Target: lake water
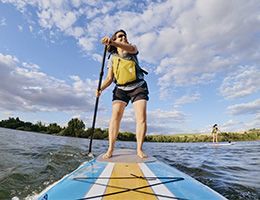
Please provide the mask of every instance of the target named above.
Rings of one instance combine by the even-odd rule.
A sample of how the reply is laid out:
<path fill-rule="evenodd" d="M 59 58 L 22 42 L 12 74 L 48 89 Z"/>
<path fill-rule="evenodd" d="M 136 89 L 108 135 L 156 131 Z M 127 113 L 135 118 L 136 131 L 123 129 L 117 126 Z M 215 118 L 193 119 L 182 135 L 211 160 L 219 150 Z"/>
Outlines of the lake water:
<path fill-rule="evenodd" d="M 31 199 L 50 184 L 61 178 L 66 174 L 78 167 L 82 162 L 88 159 L 84 154 L 88 149 L 89 140 L 76 138 L 54 136 L 43 134 L 5 129 L 0 128 L 0 199 Z M 233 145 L 223 146 L 214 146 L 208 143 L 144 143 L 144 149 L 146 153 L 170 165 L 175 167 L 217 191 L 230 200 L 255 200 L 260 199 L 260 141 L 252 142 L 237 142 Z M 107 147 L 107 141 L 93 140 L 93 153 L 97 155 L 104 152 Z M 136 148 L 136 142 L 117 142 L 116 148 Z"/>

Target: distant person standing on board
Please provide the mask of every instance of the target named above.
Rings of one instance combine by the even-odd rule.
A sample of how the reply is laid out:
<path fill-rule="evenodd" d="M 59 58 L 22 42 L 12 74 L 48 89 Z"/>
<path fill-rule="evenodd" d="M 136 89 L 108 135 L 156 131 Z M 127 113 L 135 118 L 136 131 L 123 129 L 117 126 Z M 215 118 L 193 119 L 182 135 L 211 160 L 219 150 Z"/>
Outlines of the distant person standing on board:
<path fill-rule="evenodd" d="M 217 126 L 219 125 L 215 124 L 214 124 L 212 128 L 212 131 L 213 143 L 217 143 L 218 141 L 218 136 L 219 130 Z"/>
<path fill-rule="evenodd" d="M 146 115 L 146 111 L 148 98 L 148 89 L 146 81 L 144 79 L 144 73 L 147 73 L 139 67 L 137 57 L 138 51 L 136 46 L 129 43 L 127 39 L 127 35 L 124 30 L 120 30 L 115 32 L 111 39 L 107 36 L 102 38 L 101 43 L 108 46 L 108 50 L 111 54 L 108 64 L 108 71 L 106 79 L 102 83 L 100 91 L 97 91 L 97 96 L 101 95 L 101 92 L 107 88 L 114 81 L 116 85 L 113 91 L 112 110 L 112 114 L 111 119 L 109 125 L 109 147 L 107 151 L 103 156 L 104 160 L 112 157 L 116 140 L 119 132 L 120 124 L 125 108 L 128 104 L 130 100 L 133 104 L 135 114 L 136 122 L 137 155 L 141 158 L 147 157 L 142 149 L 147 127 Z"/>

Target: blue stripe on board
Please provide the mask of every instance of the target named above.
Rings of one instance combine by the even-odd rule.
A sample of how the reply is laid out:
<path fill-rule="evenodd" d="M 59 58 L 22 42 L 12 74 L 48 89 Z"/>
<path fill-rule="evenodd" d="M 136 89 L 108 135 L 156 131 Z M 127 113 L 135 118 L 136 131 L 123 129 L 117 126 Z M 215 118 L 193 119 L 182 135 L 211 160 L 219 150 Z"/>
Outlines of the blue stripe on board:
<path fill-rule="evenodd" d="M 51 188 L 44 194 L 38 199 L 41 200 L 56 200 L 58 199 L 67 200 L 83 198 L 86 193 L 88 192 L 92 185 L 92 184 L 89 183 L 83 180 L 73 180 L 73 178 L 78 177 L 98 177 L 106 167 L 107 163 L 98 162 L 97 163 L 95 158 L 94 160 L 85 163 L 66 177 L 59 182 L 58 184 Z M 92 179 L 88 181 L 94 182 L 97 180 L 96 179 Z"/>
<path fill-rule="evenodd" d="M 157 161 L 158 162 L 146 163 L 146 164 L 154 174 L 158 177 L 180 177 L 184 178 L 184 180 L 170 183 L 165 185 L 173 194 L 177 197 L 195 200 L 222 200 L 227 199 L 216 192 L 184 173 L 180 171 L 175 168 L 161 162 Z M 163 178 L 162 182 L 166 180 L 164 179 Z"/>

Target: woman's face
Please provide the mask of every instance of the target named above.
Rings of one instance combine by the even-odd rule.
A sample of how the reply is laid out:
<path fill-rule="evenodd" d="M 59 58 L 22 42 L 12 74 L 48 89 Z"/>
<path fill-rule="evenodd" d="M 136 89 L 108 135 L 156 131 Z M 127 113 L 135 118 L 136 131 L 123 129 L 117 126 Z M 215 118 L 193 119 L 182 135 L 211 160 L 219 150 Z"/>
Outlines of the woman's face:
<path fill-rule="evenodd" d="M 124 43 L 128 43 L 126 35 L 122 32 L 118 32 L 116 35 L 116 41 L 123 42 Z"/>

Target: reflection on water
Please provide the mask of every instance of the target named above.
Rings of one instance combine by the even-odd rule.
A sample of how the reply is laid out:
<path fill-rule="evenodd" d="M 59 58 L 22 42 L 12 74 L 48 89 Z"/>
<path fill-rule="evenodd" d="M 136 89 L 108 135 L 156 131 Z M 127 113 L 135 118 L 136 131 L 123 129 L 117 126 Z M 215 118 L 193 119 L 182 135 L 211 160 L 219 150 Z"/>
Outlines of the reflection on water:
<path fill-rule="evenodd" d="M 68 137 L 62 137 L 4 129 L 0 129 L 0 199 L 10 199 L 15 196 L 21 199 L 28 199 L 42 190 L 48 185 L 59 179 L 79 166 L 79 164 L 88 159 L 84 153 L 88 150 L 88 140 Z M 238 142 L 234 145 L 220 146 L 214 146 L 208 143 L 144 143 L 144 149 L 147 153 L 168 164 L 177 168 L 193 177 L 217 191 L 229 199 L 233 200 L 260 199 L 260 183 L 259 179 L 260 171 L 260 141 L 254 142 Z M 95 155 L 102 153 L 107 149 L 107 141 L 93 141 L 93 151 Z M 137 143 L 131 142 L 117 142 L 116 148 L 135 148 Z"/>

